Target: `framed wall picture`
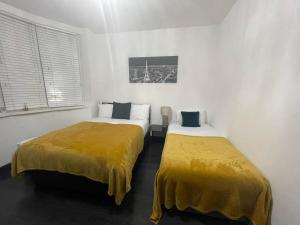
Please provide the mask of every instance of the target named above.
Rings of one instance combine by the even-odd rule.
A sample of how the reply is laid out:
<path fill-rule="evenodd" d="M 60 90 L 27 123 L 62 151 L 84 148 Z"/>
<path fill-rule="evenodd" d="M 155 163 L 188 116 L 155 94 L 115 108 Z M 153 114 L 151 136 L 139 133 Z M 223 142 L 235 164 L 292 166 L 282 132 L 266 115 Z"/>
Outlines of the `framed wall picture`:
<path fill-rule="evenodd" d="M 133 57 L 129 58 L 129 79 L 130 83 L 177 83 L 178 56 L 161 56 L 159 57 Z"/>

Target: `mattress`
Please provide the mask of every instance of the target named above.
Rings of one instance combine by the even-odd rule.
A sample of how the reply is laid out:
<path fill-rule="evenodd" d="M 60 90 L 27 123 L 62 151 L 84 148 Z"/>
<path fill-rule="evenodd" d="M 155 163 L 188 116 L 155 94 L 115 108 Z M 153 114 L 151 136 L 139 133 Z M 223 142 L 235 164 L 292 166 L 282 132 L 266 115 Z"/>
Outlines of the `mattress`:
<path fill-rule="evenodd" d="M 168 128 L 168 134 L 178 134 L 194 136 L 216 136 L 225 137 L 225 135 L 221 132 L 217 130 L 213 127 L 209 125 L 205 124 L 204 126 L 198 127 L 182 127 L 180 124 L 176 123 L 171 123 Z"/>

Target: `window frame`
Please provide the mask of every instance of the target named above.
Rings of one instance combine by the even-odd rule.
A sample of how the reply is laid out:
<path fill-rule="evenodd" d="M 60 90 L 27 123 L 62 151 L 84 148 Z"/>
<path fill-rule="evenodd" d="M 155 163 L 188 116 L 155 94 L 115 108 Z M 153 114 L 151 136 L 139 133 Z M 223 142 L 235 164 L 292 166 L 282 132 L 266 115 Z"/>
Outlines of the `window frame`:
<path fill-rule="evenodd" d="M 2 89 L 0 86 L 0 97 L 2 97 L 4 104 L 4 109 L 0 107 L 0 118 L 14 116 L 30 114 L 44 113 L 46 112 L 61 111 L 87 108 L 86 101 L 85 90 L 85 86 L 83 76 L 84 78 L 84 73 L 82 65 L 82 61 L 81 40 L 81 34 L 78 32 L 74 32 L 59 28 L 50 26 L 36 22 L 20 16 L 4 11 L 0 9 L 0 14 L 14 19 L 23 22 L 33 25 L 35 29 L 35 32 L 37 32 L 37 27 L 41 27 L 47 29 L 58 32 L 62 32 L 74 36 L 77 40 L 78 49 L 77 47 L 78 54 L 78 58 L 79 74 L 81 94 L 82 100 L 82 104 L 78 105 L 70 106 L 66 106 L 50 107 L 47 101 L 47 107 L 36 108 L 32 108 L 27 110 L 7 110 L 5 107 L 6 103 L 2 93 Z M 39 60 L 42 71 L 42 77 L 44 80 L 44 74 L 42 66 L 41 57 Z M 39 45 L 37 45 L 38 49 L 39 57 L 40 57 Z M 45 89 L 45 83 L 44 86 Z"/>

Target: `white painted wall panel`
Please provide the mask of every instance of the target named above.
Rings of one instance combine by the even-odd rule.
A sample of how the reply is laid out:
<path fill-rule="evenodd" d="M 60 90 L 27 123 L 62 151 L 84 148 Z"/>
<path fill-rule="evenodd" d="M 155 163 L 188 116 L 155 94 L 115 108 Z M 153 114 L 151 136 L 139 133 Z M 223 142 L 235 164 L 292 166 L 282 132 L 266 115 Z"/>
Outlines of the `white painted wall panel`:
<path fill-rule="evenodd" d="M 274 198 L 273 225 L 292 224 L 300 224 L 300 216 L 299 212 L 300 204 L 300 166 L 299 162 L 300 154 L 300 65 L 300 1 L 296 0 L 239 0 L 219 28 L 219 44 L 218 53 L 219 57 L 214 76 L 218 98 L 214 100 L 215 104 L 214 111 L 214 124 L 220 129 L 226 130 L 230 139 L 261 169 L 271 182 Z"/>

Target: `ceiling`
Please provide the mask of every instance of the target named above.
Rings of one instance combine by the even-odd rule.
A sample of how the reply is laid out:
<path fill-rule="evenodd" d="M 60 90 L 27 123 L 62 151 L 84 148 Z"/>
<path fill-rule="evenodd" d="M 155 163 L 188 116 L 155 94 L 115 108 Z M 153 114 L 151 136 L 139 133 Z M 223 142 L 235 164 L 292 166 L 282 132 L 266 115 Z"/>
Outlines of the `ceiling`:
<path fill-rule="evenodd" d="M 33 14 L 75 26 L 90 29 L 97 33 L 133 31 L 181 27 L 198 26 L 211 25 L 220 23 L 230 10 L 236 0 L 0 0 L 1 1 L 15 7 Z"/>

